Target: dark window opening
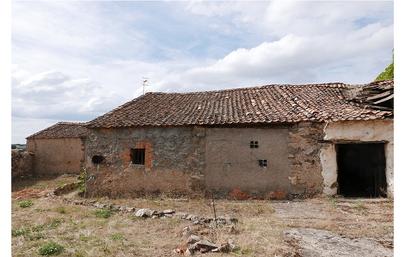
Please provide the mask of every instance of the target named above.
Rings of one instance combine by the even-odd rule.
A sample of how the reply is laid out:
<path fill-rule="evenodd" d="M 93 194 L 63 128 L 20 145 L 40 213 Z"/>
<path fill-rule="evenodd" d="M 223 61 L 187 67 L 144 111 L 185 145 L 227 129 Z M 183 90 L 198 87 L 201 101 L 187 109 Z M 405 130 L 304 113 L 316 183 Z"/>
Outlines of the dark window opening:
<path fill-rule="evenodd" d="M 103 162 L 105 158 L 103 156 L 99 155 L 94 155 L 92 158 L 92 163 L 95 164 L 99 164 Z"/>
<path fill-rule="evenodd" d="M 131 159 L 133 164 L 137 164 L 144 165 L 145 163 L 145 151 L 144 147 L 143 149 L 137 148 L 139 149 L 131 149 Z"/>
<path fill-rule="evenodd" d="M 259 160 L 259 166 L 262 167 L 267 167 L 267 160 Z"/>
<path fill-rule="evenodd" d="M 338 171 L 338 194 L 348 197 L 386 197 L 387 184 L 385 170 L 386 165 L 384 145 L 383 143 L 361 143 L 357 144 L 336 144 Z"/>
<path fill-rule="evenodd" d="M 259 146 L 258 145 L 258 141 L 250 141 L 250 148 L 258 148 Z"/>

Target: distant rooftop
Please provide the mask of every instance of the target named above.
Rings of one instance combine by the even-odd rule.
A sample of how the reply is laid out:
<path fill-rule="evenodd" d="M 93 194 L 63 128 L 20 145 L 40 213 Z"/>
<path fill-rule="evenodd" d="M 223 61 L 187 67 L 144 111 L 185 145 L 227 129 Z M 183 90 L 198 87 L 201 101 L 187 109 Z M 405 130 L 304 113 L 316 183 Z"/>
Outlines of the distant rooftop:
<path fill-rule="evenodd" d="M 25 139 L 44 139 L 65 138 L 78 138 L 87 136 L 88 128 L 84 127 L 84 123 L 64 122 L 59 122 L 55 124 L 28 137 Z"/>

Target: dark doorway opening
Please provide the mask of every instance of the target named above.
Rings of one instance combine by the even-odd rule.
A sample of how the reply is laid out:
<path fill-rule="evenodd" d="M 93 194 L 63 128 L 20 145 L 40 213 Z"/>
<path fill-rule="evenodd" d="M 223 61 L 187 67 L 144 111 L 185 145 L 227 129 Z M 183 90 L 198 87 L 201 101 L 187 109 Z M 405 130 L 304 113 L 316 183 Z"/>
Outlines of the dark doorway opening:
<path fill-rule="evenodd" d="M 386 193 L 387 187 L 385 169 L 386 165 L 384 143 L 345 143 L 345 144 L 336 144 L 338 172 L 338 194 L 348 197 L 386 197 Z"/>

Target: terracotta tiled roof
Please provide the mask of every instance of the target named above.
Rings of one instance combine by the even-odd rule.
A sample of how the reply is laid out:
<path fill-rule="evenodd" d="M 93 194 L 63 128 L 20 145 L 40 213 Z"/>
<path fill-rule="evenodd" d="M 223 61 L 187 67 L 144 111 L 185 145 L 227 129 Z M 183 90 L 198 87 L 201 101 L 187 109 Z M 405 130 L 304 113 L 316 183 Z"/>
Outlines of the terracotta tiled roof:
<path fill-rule="evenodd" d="M 119 127 L 150 126 L 216 125 L 247 124 L 290 123 L 304 121 L 315 121 L 364 120 L 381 119 L 392 116 L 392 112 L 372 109 L 357 103 L 349 101 L 345 96 L 345 92 L 355 86 L 339 83 L 329 83 L 325 84 L 287 85 L 269 85 L 257 87 L 202 92 L 184 93 L 148 93 L 122 105 L 115 109 L 87 123 L 87 127 L 93 128 L 102 127 L 106 128 Z"/>
<path fill-rule="evenodd" d="M 84 126 L 84 123 L 63 122 L 59 122 L 55 124 L 28 137 L 25 139 L 42 139 L 63 138 L 78 138 L 87 136 L 88 129 Z"/>

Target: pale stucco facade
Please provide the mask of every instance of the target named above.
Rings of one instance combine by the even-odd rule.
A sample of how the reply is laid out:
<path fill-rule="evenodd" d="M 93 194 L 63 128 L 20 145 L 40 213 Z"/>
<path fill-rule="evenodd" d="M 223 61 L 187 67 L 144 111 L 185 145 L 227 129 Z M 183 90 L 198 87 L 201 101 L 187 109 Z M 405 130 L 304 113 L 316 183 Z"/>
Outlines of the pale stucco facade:
<path fill-rule="evenodd" d="M 327 195 L 335 195 L 337 192 L 337 184 L 338 170 L 336 158 L 336 143 L 345 142 L 378 142 L 385 143 L 386 170 L 387 190 L 388 197 L 393 197 L 394 188 L 393 179 L 394 175 L 393 164 L 394 159 L 393 155 L 394 149 L 393 120 L 372 120 L 368 121 L 356 121 L 334 122 L 325 124 L 324 128 L 323 139 L 326 141 L 320 152 L 320 156 L 322 167 L 322 175 L 324 180 L 323 184 L 323 193 Z"/>
<path fill-rule="evenodd" d="M 41 139 L 33 138 L 27 140 L 27 150 L 33 154 L 33 158 L 32 171 L 33 175 L 50 175 L 65 174 L 69 173 L 74 174 L 80 174 L 84 161 L 84 146 L 82 138 L 55 138 L 47 139 L 43 138 Z"/>

